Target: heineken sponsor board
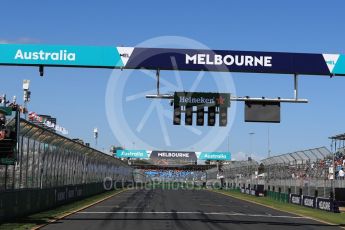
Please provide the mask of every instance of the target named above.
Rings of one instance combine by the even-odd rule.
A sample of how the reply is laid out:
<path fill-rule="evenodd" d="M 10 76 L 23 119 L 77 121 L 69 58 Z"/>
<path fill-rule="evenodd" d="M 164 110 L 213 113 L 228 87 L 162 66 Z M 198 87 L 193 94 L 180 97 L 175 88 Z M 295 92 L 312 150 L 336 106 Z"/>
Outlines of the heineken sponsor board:
<path fill-rule="evenodd" d="M 211 106 L 230 107 L 230 94 L 224 93 L 214 93 L 192 92 L 175 92 L 174 97 L 174 104 L 177 106 L 202 106 L 206 107 Z"/>
<path fill-rule="evenodd" d="M 148 154 L 146 150 L 117 150 L 116 153 L 116 157 L 121 158 L 135 158 L 144 159 L 149 158 Z"/>
<path fill-rule="evenodd" d="M 229 152 L 201 152 L 199 156 L 198 157 L 199 160 L 223 160 L 230 161 L 231 159 L 231 153 Z"/>
<path fill-rule="evenodd" d="M 243 51 L 221 50 L 183 49 L 157 48 L 124 47 L 106 46 L 102 47 L 94 46 L 78 46 L 23 44 L 0 44 L 0 65 L 27 65 L 66 66 L 137 69 L 183 70 L 194 71 L 212 71 L 235 72 L 266 73 L 316 75 L 340 75 L 345 76 L 345 55 L 337 54 L 321 54 L 299 53 Z"/>

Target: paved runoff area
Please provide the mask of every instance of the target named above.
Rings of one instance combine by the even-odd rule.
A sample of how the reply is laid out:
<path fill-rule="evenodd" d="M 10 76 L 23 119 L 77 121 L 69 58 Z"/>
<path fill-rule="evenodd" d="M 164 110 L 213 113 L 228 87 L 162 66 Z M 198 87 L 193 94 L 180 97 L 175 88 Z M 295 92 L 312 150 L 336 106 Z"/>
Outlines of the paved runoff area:
<path fill-rule="evenodd" d="M 331 226 L 310 219 L 279 211 L 209 191 L 203 190 L 181 190 L 146 189 L 138 190 L 129 190 L 81 211 L 43 227 L 43 229 L 51 230 L 56 229 L 69 229 L 74 230 L 81 229 L 98 230 L 96 229 L 147 230 L 193 229 L 199 230 L 208 229 L 260 229 L 264 230 L 269 229 L 275 230 L 290 229 L 341 229 L 336 226 Z"/>

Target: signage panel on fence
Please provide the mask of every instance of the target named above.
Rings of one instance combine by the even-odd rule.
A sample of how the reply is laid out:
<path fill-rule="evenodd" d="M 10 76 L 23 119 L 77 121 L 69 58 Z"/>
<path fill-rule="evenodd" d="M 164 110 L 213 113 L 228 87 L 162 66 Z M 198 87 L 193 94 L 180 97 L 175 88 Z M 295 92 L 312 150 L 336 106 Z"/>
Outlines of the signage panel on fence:
<path fill-rule="evenodd" d="M 294 204 L 301 205 L 301 195 L 294 194 L 290 194 L 290 203 Z"/>
<path fill-rule="evenodd" d="M 328 198 L 322 198 L 318 197 L 316 200 L 316 206 L 318 209 L 327 211 L 332 212 L 339 212 L 339 208 L 333 200 Z"/>
<path fill-rule="evenodd" d="M 311 196 L 303 196 L 302 203 L 302 205 L 307 207 L 314 208 L 315 208 L 315 204 L 316 198 Z"/>

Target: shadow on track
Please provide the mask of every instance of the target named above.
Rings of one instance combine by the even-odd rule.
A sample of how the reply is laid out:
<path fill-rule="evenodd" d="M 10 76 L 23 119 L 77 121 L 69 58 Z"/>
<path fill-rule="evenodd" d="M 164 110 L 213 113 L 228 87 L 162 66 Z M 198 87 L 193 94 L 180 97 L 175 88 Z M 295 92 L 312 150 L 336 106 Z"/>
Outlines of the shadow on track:
<path fill-rule="evenodd" d="M 178 218 L 177 215 L 172 214 L 172 217 L 168 218 L 128 218 L 130 217 L 122 218 L 92 218 L 88 217 L 87 219 L 83 218 L 69 217 L 64 219 L 66 220 L 91 221 L 89 220 L 100 221 L 176 221 L 180 222 L 182 221 L 195 222 L 219 224 L 252 224 L 254 225 L 259 224 L 263 224 L 279 226 L 303 226 L 326 227 L 344 227 L 345 224 L 337 225 L 331 225 L 320 223 L 294 223 L 275 221 L 243 220 L 216 219 L 209 218 L 209 216 L 205 217 L 203 214 L 203 218 Z M 51 224 L 59 224 L 61 221 L 57 221 Z"/>

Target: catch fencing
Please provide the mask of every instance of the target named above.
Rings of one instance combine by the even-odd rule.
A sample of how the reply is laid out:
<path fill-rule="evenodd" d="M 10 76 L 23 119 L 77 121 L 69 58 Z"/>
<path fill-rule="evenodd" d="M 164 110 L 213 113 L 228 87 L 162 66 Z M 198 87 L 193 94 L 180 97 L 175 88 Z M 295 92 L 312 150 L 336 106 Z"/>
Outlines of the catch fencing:
<path fill-rule="evenodd" d="M 0 220 L 21 216 L 56 206 L 68 202 L 105 191 L 103 184 L 105 178 L 112 181 L 117 187 L 133 182 L 133 169 L 118 159 L 83 144 L 60 135 L 51 130 L 21 119 L 19 136 L 17 144 L 17 160 L 15 165 L 0 165 Z"/>
<path fill-rule="evenodd" d="M 17 161 L 15 165 L 0 165 L 0 191 L 31 188 L 46 188 L 70 185 L 93 183 L 102 182 L 105 177 L 110 177 L 117 181 L 132 181 L 132 169 L 122 162 L 115 158 L 83 144 L 60 135 L 50 130 L 31 123 L 22 119 L 20 122 L 20 132 L 18 142 L 18 150 Z"/>

